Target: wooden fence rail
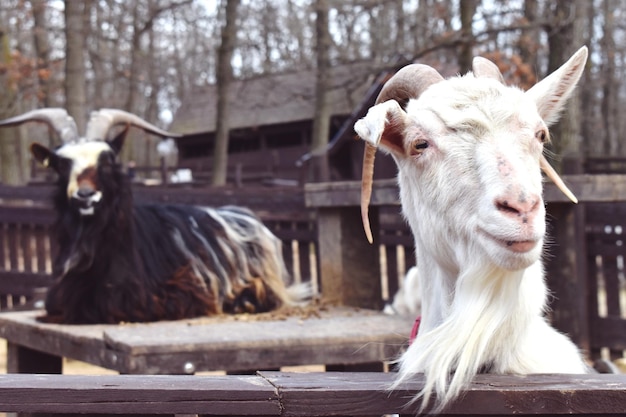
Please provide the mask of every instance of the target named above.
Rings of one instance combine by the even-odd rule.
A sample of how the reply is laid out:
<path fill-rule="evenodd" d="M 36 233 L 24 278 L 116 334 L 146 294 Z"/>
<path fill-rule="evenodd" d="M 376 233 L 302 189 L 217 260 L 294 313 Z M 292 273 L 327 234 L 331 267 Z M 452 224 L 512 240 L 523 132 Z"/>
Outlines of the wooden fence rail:
<path fill-rule="evenodd" d="M 237 204 L 251 207 L 283 241 L 285 258 L 289 270 L 298 281 L 312 281 L 323 294 L 335 296 L 343 304 L 379 309 L 395 291 L 404 272 L 415 263 L 411 233 L 401 219 L 396 181 L 377 181 L 372 198 L 371 217 L 375 230 L 377 245 L 372 247 L 365 242 L 358 209 L 360 187 L 358 183 L 309 184 L 304 190 L 296 187 L 256 188 L 228 188 L 134 187 L 135 200 L 139 202 L 162 202 L 209 205 Z M 552 319 L 557 327 L 568 334 L 595 359 L 608 349 L 610 357 L 622 356 L 626 343 L 626 175 L 584 175 L 565 178 L 582 203 L 572 205 L 552 184 L 546 184 L 545 198 L 548 203 L 549 235 L 546 258 L 548 283 L 555 295 L 552 299 Z M 0 300 L 0 309 L 30 306 L 50 281 L 51 258 L 56 248 L 48 235 L 54 216 L 48 202 L 54 186 L 9 187 L 0 185 L 0 294 L 10 294 Z"/>
<path fill-rule="evenodd" d="M 610 348 L 614 357 L 621 356 L 626 346 L 626 240 L 621 236 L 626 236 L 626 175 L 581 175 L 566 176 L 565 180 L 580 200 L 580 204 L 573 204 L 551 183 L 546 183 L 544 196 L 547 203 L 548 235 L 545 260 L 547 283 L 554 295 L 551 299 L 551 319 L 556 328 L 567 334 L 594 359 L 600 356 L 603 349 Z M 309 184 L 304 187 L 307 206 L 318 210 L 318 223 L 320 262 L 322 287 L 327 284 L 345 288 L 344 281 L 352 274 L 358 276 L 359 284 L 352 287 L 362 288 L 373 282 L 372 277 L 378 270 L 377 248 L 365 242 L 359 209 L 361 186 L 354 182 Z M 383 212 L 391 207 L 399 208 L 398 189 L 394 179 L 374 182 L 370 211 L 375 244 L 381 242 L 380 222 Z M 342 293 L 336 290 L 337 297 L 345 304 L 358 305 L 373 303 L 370 293 Z M 324 236 L 333 236 L 323 242 Z"/>
<path fill-rule="evenodd" d="M 300 373 L 260 372 L 255 375 L 239 376 L 141 376 L 121 375 L 99 376 L 41 375 L 14 374 L 0 375 L 0 411 L 28 413 L 99 414 L 157 414 L 161 415 L 192 414 L 230 416 L 368 416 L 394 413 L 415 416 L 420 403 L 407 404 L 423 385 L 422 379 L 417 378 L 392 392 L 384 390 L 394 378 L 392 373 Z M 510 376 L 479 375 L 462 398 L 445 410 L 444 415 L 533 415 L 626 416 L 626 377 L 616 375 L 538 375 L 522 377 Z"/>

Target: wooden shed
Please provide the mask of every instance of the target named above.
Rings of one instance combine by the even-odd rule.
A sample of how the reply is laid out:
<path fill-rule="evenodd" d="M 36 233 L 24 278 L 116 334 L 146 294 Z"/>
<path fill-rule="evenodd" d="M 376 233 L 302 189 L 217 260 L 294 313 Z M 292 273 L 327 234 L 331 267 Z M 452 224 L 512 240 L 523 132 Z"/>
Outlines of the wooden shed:
<path fill-rule="evenodd" d="M 240 181 L 244 184 L 299 184 L 302 179 L 302 170 L 311 156 L 310 152 L 315 100 L 315 69 L 262 76 L 234 82 L 231 89 L 231 102 L 228 183 Z M 355 63 L 331 68 L 331 119 L 329 135 L 331 144 L 325 150 L 329 156 L 332 180 L 347 180 L 360 178 L 363 143 L 356 141 L 352 128 L 354 118 L 371 105 L 388 73 L 373 69 L 371 63 Z M 195 93 L 184 100 L 173 121 L 170 130 L 185 135 L 177 141 L 180 168 L 191 169 L 195 180 L 206 180 L 210 179 L 216 122 L 216 85 L 211 85 L 198 89 Z M 395 165 L 390 161 L 377 164 L 377 177 L 387 178 L 395 175 Z"/>

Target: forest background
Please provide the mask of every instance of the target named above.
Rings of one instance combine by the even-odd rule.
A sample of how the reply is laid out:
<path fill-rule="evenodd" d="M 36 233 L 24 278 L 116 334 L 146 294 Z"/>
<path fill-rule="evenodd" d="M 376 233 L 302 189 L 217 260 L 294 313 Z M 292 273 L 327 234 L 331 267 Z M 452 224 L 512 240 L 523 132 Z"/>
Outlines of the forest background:
<path fill-rule="evenodd" d="M 580 171 L 584 158 L 603 156 L 626 157 L 626 144 L 623 140 L 626 118 L 618 116 L 625 100 L 624 72 L 626 0 L 533 0 L 521 1 L 465 0 L 447 1 L 423 0 L 118 0 L 0 0 L 0 119 L 41 107 L 64 107 L 76 120 L 81 132 L 90 111 L 104 107 L 122 108 L 166 129 L 183 100 L 200 86 L 217 83 L 220 97 L 225 97 L 232 79 L 244 80 L 269 74 L 315 68 L 317 74 L 312 149 L 320 149 L 328 140 L 328 104 L 325 98 L 329 67 L 358 61 L 371 67 L 373 73 L 396 65 L 400 61 L 422 61 L 451 73 L 466 73 L 475 54 L 484 56 L 499 64 L 507 82 L 526 89 L 563 63 L 579 46 L 588 45 L 591 55 L 576 98 L 572 100 L 558 125 L 552 128 L 554 160 L 561 170 Z M 28 146 L 33 137 L 32 130 L 0 129 L 0 183 L 27 184 L 30 173 Z M 156 165 L 156 139 L 136 141 L 125 149 L 123 161 L 133 160 L 142 165 Z M 216 146 L 221 146 L 213 185 L 220 185 L 219 170 L 225 172 L 228 126 L 224 122 L 217 127 Z M 228 102 L 218 100 L 218 120 L 227 120 Z M 48 132 L 43 129 L 33 136 L 48 138 Z"/>

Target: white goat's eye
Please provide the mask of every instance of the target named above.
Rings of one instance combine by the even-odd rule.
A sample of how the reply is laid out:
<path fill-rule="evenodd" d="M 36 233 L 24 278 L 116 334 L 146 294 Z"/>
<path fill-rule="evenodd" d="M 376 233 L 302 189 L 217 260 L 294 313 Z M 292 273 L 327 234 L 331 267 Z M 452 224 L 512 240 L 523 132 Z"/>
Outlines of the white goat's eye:
<path fill-rule="evenodd" d="M 429 142 L 423 139 L 419 139 L 414 142 L 413 147 L 413 151 L 417 154 L 421 154 L 425 149 L 429 147 Z"/>
<path fill-rule="evenodd" d="M 535 136 L 540 142 L 544 144 L 548 142 L 549 140 L 549 136 L 548 132 L 544 129 L 539 129 L 535 134 Z"/>

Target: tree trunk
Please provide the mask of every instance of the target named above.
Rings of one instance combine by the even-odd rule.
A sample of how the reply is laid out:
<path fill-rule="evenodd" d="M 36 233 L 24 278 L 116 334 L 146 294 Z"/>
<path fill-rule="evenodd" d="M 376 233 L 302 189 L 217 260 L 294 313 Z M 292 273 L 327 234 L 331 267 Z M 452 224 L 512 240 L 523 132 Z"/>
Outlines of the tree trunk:
<path fill-rule="evenodd" d="M 331 107 L 328 99 L 330 58 L 329 57 L 330 43 L 329 22 L 328 18 L 329 10 L 328 0 L 318 0 L 316 3 L 316 34 L 317 48 L 316 52 L 317 64 L 315 94 L 315 108 L 312 133 L 312 151 L 319 156 L 313 158 L 313 181 L 329 181 L 329 176 L 328 160 L 325 148 L 329 139 L 330 115 Z"/>
<path fill-rule="evenodd" d="M 591 70 L 592 65 L 587 65 L 583 77 L 578 86 L 581 103 L 581 119 L 580 123 L 583 142 L 581 148 L 582 155 L 593 156 L 599 156 L 601 153 L 601 139 L 595 122 L 597 118 L 595 115 L 595 110 L 598 105 L 597 90 L 598 92 L 597 82 Z M 588 2 L 585 17 L 585 38 L 590 39 L 597 25 L 595 23 L 595 7 L 594 2 Z M 588 43 L 589 56 L 595 55 L 595 49 L 593 43 Z"/>
<path fill-rule="evenodd" d="M 236 41 L 237 29 L 237 10 L 241 0 L 226 0 L 226 14 L 225 18 L 226 22 L 222 30 L 221 37 L 221 44 L 218 51 L 217 84 L 217 102 L 215 143 L 213 157 L 212 186 L 222 186 L 226 184 L 227 179 L 228 157 L 229 125 L 229 99 L 230 85 L 233 77 L 232 60 L 233 53 Z"/>
<path fill-rule="evenodd" d="M 617 95 L 620 90 L 619 82 L 616 78 L 617 69 L 616 66 L 616 46 L 614 37 L 615 33 L 615 21 L 613 13 L 613 7 L 610 2 L 605 0 L 603 4 L 604 17 L 603 34 L 600 44 L 602 48 L 602 77 L 603 82 L 602 91 L 601 113 L 604 127 L 603 145 L 602 150 L 605 155 L 618 156 L 620 149 L 620 139 L 617 133 L 618 127 L 616 110 L 618 99 Z"/>
<path fill-rule="evenodd" d="M 534 26 L 539 18 L 539 13 L 537 0 L 528 0 L 524 2 L 524 18 L 528 24 L 532 26 L 531 28 L 523 30 L 518 41 L 518 46 L 522 62 L 528 65 L 536 72 L 539 67 L 537 51 L 540 45 L 539 28 Z M 523 79 L 521 83 L 532 85 L 536 83 L 537 77 L 537 73 L 534 74 L 534 79 Z"/>
<path fill-rule="evenodd" d="M 474 42 L 472 24 L 473 26 L 473 18 L 478 5 L 478 0 L 467 0 L 459 2 L 461 22 L 461 28 L 462 38 L 460 46 L 458 58 L 459 70 L 462 75 L 472 70 L 473 50 L 473 46 Z"/>
<path fill-rule="evenodd" d="M 559 67 L 584 43 L 582 38 L 583 32 L 583 17 L 586 9 L 585 4 L 568 0 L 558 0 L 553 3 L 552 18 L 554 25 L 548 33 L 549 52 L 548 73 L 551 73 Z M 553 161 L 556 170 L 565 173 L 578 173 L 582 171 L 581 139 L 580 134 L 580 101 L 578 93 L 574 91 L 566 106 L 558 123 L 551 128 L 553 140 L 552 144 L 554 152 L 561 158 L 561 162 Z"/>
<path fill-rule="evenodd" d="M 37 70 L 40 99 L 40 105 L 43 107 L 54 107 L 54 102 L 50 93 L 49 82 L 49 75 L 51 70 L 49 66 L 49 57 L 50 47 L 46 27 L 46 8 L 47 0 L 31 0 L 31 5 L 34 23 L 33 34 L 35 50 L 37 58 Z"/>
<path fill-rule="evenodd" d="M 81 1 L 65 0 L 65 23 L 66 45 L 65 95 L 66 97 L 66 108 L 68 112 L 75 120 L 79 134 L 84 134 L 87 119 L 86 96 L 85 65 L 85 42 L 84 17 L 85 3 Z"/>
<path fill-rule="evenodd" d="M 22 159 L 24 151 L 24 147 L 21 140 L 20 128 L 0 128 L 0 182 L 11 185 L 18 185 L 24 183 L 26 177 Z M 0 84 L 2 92 L 0 95 L 0 119 L 8 118 L 16 114 L 18 105 L 16 101 L 15 87 L 10 84 L 10 81 L 6 75 L 0 73 Z M 0 67 L 10 67 L 12 59 L 9 47 L 9 35 L 0 27 Z"/>

